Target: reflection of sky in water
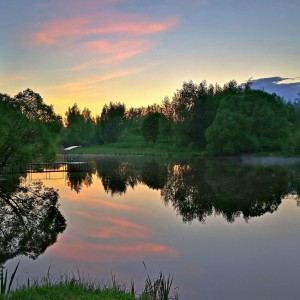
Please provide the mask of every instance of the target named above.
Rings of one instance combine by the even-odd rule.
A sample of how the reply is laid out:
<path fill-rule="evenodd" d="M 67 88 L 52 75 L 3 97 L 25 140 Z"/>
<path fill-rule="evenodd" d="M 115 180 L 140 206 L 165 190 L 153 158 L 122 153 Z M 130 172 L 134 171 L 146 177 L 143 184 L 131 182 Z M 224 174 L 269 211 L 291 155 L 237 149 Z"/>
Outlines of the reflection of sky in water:
<path fill-rule="evenodd" d="M 160 270 L 174 275 L 174 286 L 178 286 L 183 299 L 298 299 L 298 280 L 300 273 L 300 264 L 298 257 L 300 246 L 300 211 L 294 199 L 285 199 L 278 210 L 272 214 L 267 213 L 261 217 L 251 218 L 247 223 L 240 217 L 230 224 L 221 216 L 209 216 L 204 225 L 195 220 L 190 224 L 183 224 L 181 216 L 177 216 L 171 205 L 164 206 L 159 191 L 150 189 L 144 185 L 137 185 L 133 189 L 129 187 L 126 194 L 112 197 L 104 191 L 100 180 L 93 175 L 93 183 L 90 187 L 83 186 L 80 192 L 71 191 L 65 180 L 44 180 L 45 185 L 59 189 L 61 207 L 60 211 L 67 220 L 67 228 L 59 237 L 57 243 L 50 247 L 35 261 L 22 257 L 19 272 L 19 281 L 38 276 L 45 275 L 50 264 L 53 276 L 72 271 L 98 278 L 108 281 L 112 273 L 129 285 L 131 278 L 141 287 L 147 275 L 143 266 L 144 261 L 151 276 L 156 276 Z M 6 264 L 11 269 L 20 258 L 18 257 Z"/>

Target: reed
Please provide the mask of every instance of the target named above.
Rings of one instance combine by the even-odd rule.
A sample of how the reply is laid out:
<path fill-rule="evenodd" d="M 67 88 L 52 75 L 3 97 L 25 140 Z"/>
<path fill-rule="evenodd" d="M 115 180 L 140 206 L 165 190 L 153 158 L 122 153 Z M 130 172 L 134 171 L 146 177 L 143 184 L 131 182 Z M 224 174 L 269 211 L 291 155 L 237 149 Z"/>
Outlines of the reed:
<path fill-rule="evenodd" d="M 171 300 L 169 299 L 178 300 L 179 296 L 177 291 L 175 291 L 175 294 L 172 298 L 170 295 L 171 289 L 173 282 L 173 275 L 171 278 L 170 272 L 167 277 L 164 275 L 162 271 L 159 272 L 159 276 L 157 278 L 151 279 L 147 271 L 147 269 L 145 263 L 143 262 L 147 275 L 147 278 L 146 278 L 144 290 L 142 294 L 143 295 L 147 296 L 149 300 Z"/>
<path fill-rule="evenodd" d="M 10 293 L 13 282 L 15 278 L 18 267 L 19 267 L 19 261 L 10 277 L 10 280 L 8 277 L 8 273 L 7 269 L 4 273 L 4 267 L 2 266 L 0 266 L 0 295 L 4 296 L 8 296 Z"/>

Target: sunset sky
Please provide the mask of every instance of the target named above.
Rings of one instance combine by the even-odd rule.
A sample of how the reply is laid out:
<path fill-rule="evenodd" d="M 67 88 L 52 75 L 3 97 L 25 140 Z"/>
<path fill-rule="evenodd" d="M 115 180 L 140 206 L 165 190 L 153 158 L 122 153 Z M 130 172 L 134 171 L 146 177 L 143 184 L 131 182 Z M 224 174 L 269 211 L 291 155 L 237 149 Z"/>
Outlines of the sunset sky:
<path fill-rule="evenodd" d="M 250 78 L 256 79 L 278 76 L 286 79 L 283 83 L 295 82 L 300 84 L 300 0 L 294 0 L 144 0 L 1 0 L 0 5 L 0 34 L 1 38 L 0 51 L 0 92 L 14 95 L 28 87 L 39 93 L 47 104 L 53 104 L 55 111 L 63 115 L 69 106 L 76 102 L 81 109 L 88 106 L 94 114 L 99 114 L 104 104 L 110 101 L 125 103 L 127 107 L 134 107 L 161 102 L 165 96 L 171 97 L 184 81 L 192 80 L 197 83 L 205 79 L 209 83 L 224 83 L 235 78 L 240 84 Z"/>

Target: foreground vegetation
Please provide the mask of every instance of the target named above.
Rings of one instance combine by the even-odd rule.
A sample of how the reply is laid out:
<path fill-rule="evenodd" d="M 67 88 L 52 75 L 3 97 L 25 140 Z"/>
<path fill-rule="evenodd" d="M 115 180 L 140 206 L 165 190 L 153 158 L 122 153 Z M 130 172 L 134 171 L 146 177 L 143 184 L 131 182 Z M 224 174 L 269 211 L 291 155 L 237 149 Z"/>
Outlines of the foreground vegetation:
<path fill-rule="evenodd" d="M 47 286 L 43 286 L 31 288 L 26 289 L 26 288 L 13 293 L 7 298 L 14 300 L 40 300 L 44 299 L 51 300 L 79 299 L 94 300 L 98 299 L 109 300 L 132 300 L 137 299 L 128 293 L 121 291 L 110 289 L 102 291 L 92 290 L 87 289 L 86 287 L 75 284 L 58 284 L 60 285 Z M 6 299 L 2 297 L 0 299 Z M 145 300 L 148 298 L 144 298 Z"/>
<path fill-rule="evenodd" d="M 10 293 L 10 287 L 15 276 L 16 268 L 11 278 L 10 282 L 3 282 L 3 274 L 1 277 L 0 300 L 10 299 L 13 300 L 46 300 L 83 299 L 92 300 L 96 299 L 107 300 L 162 300 L 167 300 L 171 299 L 176 300 L 180 299 L 176 290 L 174 296 L 171 295 L 171 290 L 173 278 L 169 274 L 167 278 L 161 271 L 159 274 L 158 278 L 150 279 L 149 275 L 145 282 L 144 290 L 138 295 L 133 282 L 132 281 L 130 289 L 127 289 L 124 284 L 118 282 L 113 275 L 111 283 L 103 284 L 101 285 L 91 281 L 87 281 L 81 278 L 81 276 L 76 277 L 73 275 L 66 275 L 55 282 L 50 280 L 49 274 L 40 281 L 33 284 L 28 283 L 27 287 L 22 287 Z M 7 290 L 6 285 L 10 285 Z"/>
<path fill-rule="evenodd" d="M 184 82 L 182 88 L 176 91 L 172 99 L 165 98 L 161 105 L 155 104 L 147 107 L 127 108 L 120 102 L 105 104 L 99 115 L 93 117 L 90 110 L 86 107 L 82 110 L 76 104 L 68 108 L 64 119 L 53 111 L 52 106 L 46 105 L 40 95 L 28 89 L 13 97 L 0 93 L 0 111 L 2 118 L 0 125 L 0 163 L 19 162 L 35 160 L 49 160 L 54 159 L 56 150 L 73 145 L 88 147 L 84 152 L 95 153 L 131 153 L 135 154 L 156 153 L 204 153 L 215 156 L 226 155 L 236 155 L 248 153 L 273 153 L 299 155 L 300 151 L 300 96 L 293 102 L 287 102 L 275 94 L 270 94 L 260 90 L 251 90 L 251 81 L 239 86 L 235 81 L 230 81 L 222 87 L 218 85 L 207 85 L 205 81 L 198 84 L 191 82 Z"/>

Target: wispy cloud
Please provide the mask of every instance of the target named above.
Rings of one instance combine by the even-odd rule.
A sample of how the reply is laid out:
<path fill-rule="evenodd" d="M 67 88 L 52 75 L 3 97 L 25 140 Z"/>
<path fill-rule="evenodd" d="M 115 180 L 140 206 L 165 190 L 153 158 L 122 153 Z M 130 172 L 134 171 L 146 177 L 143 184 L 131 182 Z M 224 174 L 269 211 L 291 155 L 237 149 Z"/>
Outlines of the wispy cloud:
<path fill-rule="evenodd" d="M 176 25 L 178 22 L 177 18 L 168 18 L 167 20 L 157 21 L 148 20 L 140 16 L 123 14 L 109 17 L 105 14 L 94 14 L 90 16 L 77 16 L 72 18 L 56 19 L 45 22 L 40 25 L 41 29 L 30 34 L 30 39 L 33 44 L 46 44 L 48 45 L 60 43 L 68 43 L 80 40 L 86 38 L 94 38 L 101 35 L 112 35 L 110 34 L 120 35 L 135 36 L 133 35 L 142 36 L 162 32 Z"/>
<path fill-rule="evenodd" d="M 90 234 L 89 236 L 93 238 L 99 238 L 104 239 L 116 237 L 118 238 L 135 239 L 144 239 L 149 237 L 151 233 L 150 230 L 142 226 L 126 220 L 118 218 L 108 217 L 104 217 L 106 218 L 102 218 L 102 220 L 109 223 L 111 225 L 105 226 L 101 226 L 103 227 L 99 230 Z"/>
<path fill-rule="evenodd" d="M 179 17 L 175 15 L 156 16 L 127 11 L 118 6 L 131 1 L 113 0 L 95 1 L 91 0 L 87 1 L 80 0 L 59 2 L 55 0 L 49 2 L 48 7 L 52 12 L 55 8 L 60 12 L 57 14 L 45 14 L 45 21 L 35 22 L 32 26 L 33 29 L 26 38 L 31 47 L 42 47 L 50 50 L 53 49 L 76 56 L 81 63 L 68 68 L 70 70 L 80 70 L 95 69 L 108 64 L 116 64 L 135 56 L 146 52 L 153 48 L 156 43 L 153 39 L 153 35 L 163 32 L 175 26 L 179 23 Z"/>
<path fill-rule="evenodd" d="M 120 245 L 116 244 L 99 244 L 77 243 L 66 243 L 61 241 L 60 245 L 55 244 L 52 248 L 54 255 L 60 257 L 64 257 L 68 259 L 73 259 L 85 261 L 101 261 L 105 260 L 110 261 L 124 261 L 141 259 L 142 261 L 145 257 L 158 256 L 163 256 L 173 258 L 178 256 L 178 252 L 175 250 L 164 245 L 152 243 L 142 243 L 124 244 Z"/>
<path fill-rule="evenodd" d="M 114 42 L 109 41 L 105 40 L 98 40 L 85 43 L 85 50 L 91 53 L 97 54 L 105 57 L 100 59 L 93 59 L 84 63 L 73 66 L 70 70 L 76 71 L 80 70 L 95 69 L 101 67 L 102 65 L 113 64 L 119 63 L 136 55 L 141 54 L 147 51 L 152 47 L 150 42 L 143 40 L 122 40 Z"/>
<path fill-rule="evenodd" d="M 140 214 L 140 210 L 137 208 L 136 207 L 124 204 L 120 204 L 108 201 L 97 199 L 96 201 L 97 205 L 101 204 L 100 205 L 106 208 L 115 210 L 131 212 L 139 212 Z M 99 216 L 91 212 L 82 211 L 79 211 L 75 212 L 76 215 L 84 218 L 98 220 Z"/>
<path fill-rule="evenodd" d="M 98 40 L 96 41 L 87 42 L 86 44 L 86 48 L 96 53 L 109 53 L 109 54 L 113 53 L 113 54 L 121 52 L 124 49 L 129 50 L 132 52 L 138 52 L 142 51 L 148 47 L 148 43 L 146 41 L 142 40 L 123 40 L 115 42 L 112 42 L 104 40 Z"/>
<path fill-rule="evenodd" d="M 82 78 L 64 83 L 60 85 L 49 87 L 49 90 L 55 90 L 72 91 L 87 90 L 96 87 L 101 83 L 106 81 L 128 76 L 149 70 L 157 65 L 157 63 L 152 63 L 154 64 L 150 64 L 142 66 L 129 68 L 125 68 L 121 69 L 111 72 L 104 73 L 100 75 L 95 75 L 88 78 Z M 84 66 L 78 67 L 83 69 L 88 68 L 88 65 Z"/>

